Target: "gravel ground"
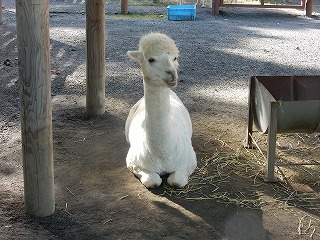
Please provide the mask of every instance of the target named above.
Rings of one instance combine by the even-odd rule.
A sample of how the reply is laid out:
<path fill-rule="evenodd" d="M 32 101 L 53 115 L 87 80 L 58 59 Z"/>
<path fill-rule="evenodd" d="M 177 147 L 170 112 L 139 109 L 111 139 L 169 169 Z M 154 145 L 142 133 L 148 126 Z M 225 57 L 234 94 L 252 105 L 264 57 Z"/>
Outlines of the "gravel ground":
<path fill-rule="evenodd" d="M 180 80 L 176 92 L 189 110 L 194 124 L 194 144 L 199 153 L 203 150 L 208 155 L 212 149 L 203 149 L 216 136 L 222 136 L 212 144 L 215 149 L 224 141 L 230 145 L 230 151 L 236 152 L 244 136 L 247 111 L 248 83 L 251 75 L 320 75 L 320 19 L 317 5 L 313 18 L 305 17 L 302 10 L 246 9 L 221 9 L 221 15 L 212 17 L 209 8 L 198 8 L 196 21 L 169 21 L 159 15 L 166 14 L 166 7 L 129 6 L 129 17 L 119 16 L 119 5 L 108 3 L 106 10 L 106 115 L 89 121 L 85 116 L 85 11 L 83 3 L 65 3 L 61 1 L 50 1 L 50 27 L 53 113 L 57 210 L 53 218 L 35 219 L 25 216 L 23 210 L 23 191 L 19 113 L 19 86 L 18 82 L 15 13 L 15 1 L 3 0 L 4 12 L 4 25 L 0 26 L 0 142 L 1 146 L 0 159 L 0 214 L 4 223 L 0 223 L 0 239 L 194 239 L 200 236 L 204 239 L 310 239 L 305 235 L 298 232 L 299 220 L 311 219 L 316 234 L 304 230 L 315 239 L 320 239 L 320 226 L 319 211 L 306 211 L 301 208 L 280 208 L 276 205 L 266 209 L 253 210 L 198 201 L 190 203 L 146 191 L 125 169 L 124 159 L 127 149 L 123 133 L 124 123 L 130 107 L 143 95 L 140 71 L 138 65 L 126 56 L 126 52 L 137 48 L 140 36 L 147 32 L 158 31 L 168 34 L 175 40 L 181 52 L 179 60 L 180 68 L 179 74 Z M 319 176 L 316 170 L 314 183 L 310 188 L 319 200 Z M 142 13 L 153 13 L 160 16 L 140 19 L 133 16 Z M 103 154 L 110 156 L 111 160 L 101 161 Z M 85 139 L 87 145 L 73 146 Z M 239 231 L 244 227 L 241 223 L 245 221 L 247 232 Z M 4 64 L 5 58 L 10 60 L 10 67 Z M 164 227 L 163 218 L 172 227 Z M 136 219 L 141 215 L 142 223 Z M 250 230 L 250 223 L 256 230 Z"/>
<path fill-rule="evenodd" d="M 260 75 L 319 75 L 319 54 L 320 48 L 319 13 L 315 12 L 312 18 L 304 17 L 304 11 L 289 9 L 282 10 L 230 8 L 222 9 L 220 16 L 212 17 L 208 8 L 204 9 L 198 8 L 196 21 L 168 21 L 162 18 L 156 19 L 138 20 L 134 18 L 122 18 L 115 15 L 119 10 L 119 5 L 108 3 L 106 9 L 107 15 L 106 30 L 107 83 L 106 92 L 110 97 L 129 96 L 129 101 L 135 102 L 142 94 L 141 76 L 136 64 L 126 56 L 126 51 L 136 49 L 140 36 L 147 32 L 154 31 L 160 31 L 169 35 L 176 41 L 181 52 L 180 59 L 180 79 L 183 83 L 178 86 L 177 91 L 185 103 L 191 107 L 198 108 L 198 101 L 202 99 L 214 99 L 218 102 L 234 105 L 242 111 L 247 102 L 249 76 Z M 53 75 L 52 91 L 54 96 L 72 92 L 77 95 L 83 95 L 85 90 L 85 26 L 84 3 L 66 3 L 57 0 L 50 3 L 51 62 L 53 71 L 58 70 L 62 75 Z M 15 46 L 15 2 L 6 0 L 3 2 L 5 26 L 1 26 L 5 36 L 10 38 L 10 42 L 2 42 L 1 51 L 2 62 L 14 53 L 14 57 L 11 61 L 17 64 L 17 50 Z M 4 121 L 17 119 L 19 110 L 17 83 L 17 72 L 1 64 L 0 68 L 3 77 L 15 75 L 10 84 L 11 88 L 2 91 L 14 91 L 8 94 L 12 100 L 2 108 L 3 116 L 7 116 Z M 129 12 L 133 14 L 147 13 L 166 14 L 166 7 L 130 6 Z M 72 61 L 77 57 L 77 65 Z M 1 98 L 7 98 L 5 93 Z M 63 76 L 67 77 L 61 82 Z M 213 108 L 219 108 L 219 104 Z"/>
<path fill-rule="evenodd" d="M 136 70 L 136 65 L 129 60 L 126 55 L 127 50 L 135 49 L 141 35 L 151 31 L 161 31 L 174 38 L 181 52 L 180 63 L 180 79 L 187 84 L 183 84 L 176 90 L 184 95 L 196 97 L 201 93 L 205 96 L 240 104 L 246 105 L 248 76 L 257 75 L 315 75 L 319 73 L 319 20 L 316 11 L 313 18 L 306 18 L 302 10 L 236 9 L 228 8 L 222 10 L 221 14 L 216 17 L 210 16 L 210 9 L 197 9 L 197 21 L 185 21 L 181 22 L 158 19 L 151 19 L 138 21 L 134 18 L 123 19 L 114 14 L 119 12 L 119 6 L 114 4 L 107 4 L 107 47 L 107 90 L 112 94 L 128 94 L 140 92 L 141 86 L 139 80 L 140 72 Z M 62 53 L 72 57 L 73 52 L 80 51 L 83 63 L 76 67 L 81 70 L 80 76 L 84 77 L 85 29 L 84 4 L 74 3 L 60 3 L 63 1 L 51 1 L 50 11 L 51 20 L 52 66 L 57 69 L 63 60 Z M 166 14 L 166 7 L 130 6 L 129 13 L 145 13 Z M 14 8 L 14 1 L 4 1 L 5 11 L 5 21 L 7 26 L 15 27 Z M 69 47 L 64 53 L 58 52 L 61 48 L 59 44 L 64 44 Z M 84 87 L 83 82 L 73 91 L 83 92 Z M 114 78 L 127 71 L 130 73 L 120 79 Z M 53 84 L 53 92 L 60 91 L 59 87 Z M 60 13 L 67 13 L 71 15 L 64 15 Z"/>

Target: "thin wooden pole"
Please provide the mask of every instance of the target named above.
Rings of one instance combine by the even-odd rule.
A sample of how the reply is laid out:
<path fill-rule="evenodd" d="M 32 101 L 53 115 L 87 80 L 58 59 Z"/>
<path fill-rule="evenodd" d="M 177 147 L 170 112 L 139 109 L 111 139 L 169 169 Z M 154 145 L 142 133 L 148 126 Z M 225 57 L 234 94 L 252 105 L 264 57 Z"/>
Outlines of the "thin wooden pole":
<path fill-rule="evenodd" d="M 2 0 L 0 0 L 0 25 L 4 24 L 3 23 L 2 10 Z"/>
<path fill-rule="evenodd" d="M 104 101 L 105 103 L 105 0 L 86 0 L 86 32 L 87 54 L 87 62 L 86 67 L 87 75 L 87 92 L 86 96 L 87 114 L 91 116 L 102 114 L 105 112 Z"/>
<path fill-rule="evenodd" d="M 128 14 L 128 0 L 121 0 L 121 14 Z"/>
<path fill-rule="evenodd" d="M 52 118 L 51 95 L 50 62 L 49 23 L 49 9 L 48 0 L 16 0 L 17 41 L 18 45 L 18 57 L 19 61 L 18 65 L 20 86 L 21 118 L 22 151 L 23 157 L 24 183 L 25 207 L 28 214 L 39 216 L 47 216 L 53 213 L 55 209 L 54 194 L 53 150 L 52 135 Z"/>

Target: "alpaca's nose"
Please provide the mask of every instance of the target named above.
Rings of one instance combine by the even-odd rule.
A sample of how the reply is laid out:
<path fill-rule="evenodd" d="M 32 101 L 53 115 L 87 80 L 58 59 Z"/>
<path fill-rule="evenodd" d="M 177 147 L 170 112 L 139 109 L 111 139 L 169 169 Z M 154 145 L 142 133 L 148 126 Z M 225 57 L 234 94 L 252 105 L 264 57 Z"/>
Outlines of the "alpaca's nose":
<path fill-rule="evenodd" d="M 175 80 L 177 78 L 176 73 L 175 71 L 171 70 L 169 71 L 164 71 L 167 73 L 170 75 L 171 75 L 172 80 Z"/>

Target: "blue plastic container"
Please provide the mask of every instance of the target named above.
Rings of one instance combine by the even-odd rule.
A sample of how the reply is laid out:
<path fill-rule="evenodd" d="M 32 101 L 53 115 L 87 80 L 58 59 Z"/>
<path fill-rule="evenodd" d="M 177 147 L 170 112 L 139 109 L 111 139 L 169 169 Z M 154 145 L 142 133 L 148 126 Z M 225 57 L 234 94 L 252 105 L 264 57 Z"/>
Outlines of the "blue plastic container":
<path fill-rule="evenodd" d="M 196 5 L 169 5 L 167 8 L 167 12 L 168 20 L 177 21 L 186 21 L 195 20 L 196 18 Z"/>

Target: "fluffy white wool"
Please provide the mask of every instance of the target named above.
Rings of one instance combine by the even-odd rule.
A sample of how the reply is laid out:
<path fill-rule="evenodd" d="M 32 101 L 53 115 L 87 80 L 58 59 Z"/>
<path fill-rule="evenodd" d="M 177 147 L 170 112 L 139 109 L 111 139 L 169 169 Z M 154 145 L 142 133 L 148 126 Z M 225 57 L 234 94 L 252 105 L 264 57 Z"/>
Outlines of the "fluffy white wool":
<path fill-rule="evenodd" d="M 139 46 L 139 50 L 143 52 L 145 56 L 159 55 L 163 53 L 168 53 L 171 55 L 178 55 L 179 51 L 175 43 L 172 39 L 165 35 L 160 33 L 151 33 L 146 35 L 145 35 L 140 39 Z"/>

